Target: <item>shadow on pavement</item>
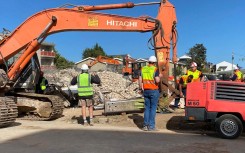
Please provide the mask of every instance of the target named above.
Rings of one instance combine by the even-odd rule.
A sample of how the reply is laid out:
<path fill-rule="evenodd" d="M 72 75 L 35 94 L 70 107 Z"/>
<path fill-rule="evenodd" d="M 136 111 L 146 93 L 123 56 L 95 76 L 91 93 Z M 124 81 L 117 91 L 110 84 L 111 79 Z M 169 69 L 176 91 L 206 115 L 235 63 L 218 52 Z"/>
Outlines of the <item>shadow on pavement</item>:
<path fill-rule="evenodd" d="M 82 153 L 97 153 L 95 152 L 104 153 L 134 153 L 141 152 L 139 153 L 158 152 L 169 152 L 173 153 L 186 152 L 190 153 L 203 152 L 203 153 L 210 152 L 219 152 L 228 153 L 234 151 L 235 148 L 238 153 L 241 147 L 244 143 L 244 139 L 237 139 L 234 141 L 229 141 L 222 139 L 212 139 L 212 138 L 200 135 L 188 134 L 161 133 L 155 132 L 136 132 L 113 130 L 109 129 L 107 130 L 89 129 L 83 128 L 81 125 L 81 129 L 56 129 L 41 131 L 24 136 L 20 137 L 13 138 L 1 143 L 0 148 L 1 152 L 16 153 L 24 152 L 27 153 Z"/>
<path fill-rule="evenodd" d="M 174 131 L 178 133 L 192 133 L 204 135 L 208 135 L 208 136 L 216 138 L 220 138 L 218 134 L 216 133 L 215 129 L 215 125 L 213 123 L 201 122 L 189 122 L 184 119 L 184 116 L 172 116 L 168 121 L 166 127 L 169 130 Z M 244 131 L 241 136 L 244 137 L 245 135 Z"/>
<path fill-rule="evenodd" d="M 141 115 L 137 114 L 131 114 L 133 115 L 129 115 L 128 118 L 133 120 L 134 124 L 140 129 L 143 127 L 144 119 Z"/>
<path fill-rule="evenodd" d="M 166 126 L 168 128 L 166 129 L 173 130 L 214 130 L 214 126 L 211 124 L 209 124 L 205 122 L 191 122 L 185 121 L 184 116 L 175 116 L 171 117 L 168 121 Z"/>
<path fill-rule="evenodd" d="M 20 126 L 22 124 L 20 123 L 15 121 L 15 122 L 11 124 L 6 126 L 0 127 L 0 129 L 2 129 L 10 127 Z"/>

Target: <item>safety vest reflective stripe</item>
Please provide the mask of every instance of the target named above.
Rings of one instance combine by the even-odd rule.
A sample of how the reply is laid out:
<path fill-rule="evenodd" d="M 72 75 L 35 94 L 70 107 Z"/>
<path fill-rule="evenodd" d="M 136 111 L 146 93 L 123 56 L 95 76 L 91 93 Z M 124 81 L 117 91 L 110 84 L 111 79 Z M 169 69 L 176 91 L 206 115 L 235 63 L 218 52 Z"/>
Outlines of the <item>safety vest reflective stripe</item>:
<path fill-rule="evenodd" d="M 241 82 L 242 82 L 242 75 L 241 71 L 236 71 L 235 74 L 237 75 L 237 79 L 234 81 Z"/>
<path fill-rule="evenodd" d="M 78 96 L 89 96 L 93 95 L 93 89 L 91 83 L 91 76 L 87 73 L 83 73 L 81 74 L 77 77 L 78 81 L 77 80 L 78 84 Z"/>
<path fill-rule="evenodd" d="M 146 66 L 142 68 L 141 73 L 142 77 L 143 87 L 145 89 L 155 90 L 159 88 L 158 87 L 155 81 L 154 76 L 155 78 L 155 73 L 157 69 L 155 66 Z"/>
<path fill-rule="evenodd" d="M 44 78 L 43 78 L 40 84 L 40 86 L 41 90 L 45 90 L 46 88 L 46 84 L 45 83 L 46 79 Z"/>
<path fill-rule="evenodd" d="M 192 83 L 193 82 L 199 82 L 200 81 L 200 77 L 201 73 L 199 70 L 197 70 L 194 72 L 193 72 L 190 70 L 188 70 L 187 73 L 188 77 L 189 75 L 193 75 Z"/>
<path fill-rule="evenodd" d="M 143 83 L 146 84 L 155 84 L 155 81 L 153 80 L 143 80 Z"/>

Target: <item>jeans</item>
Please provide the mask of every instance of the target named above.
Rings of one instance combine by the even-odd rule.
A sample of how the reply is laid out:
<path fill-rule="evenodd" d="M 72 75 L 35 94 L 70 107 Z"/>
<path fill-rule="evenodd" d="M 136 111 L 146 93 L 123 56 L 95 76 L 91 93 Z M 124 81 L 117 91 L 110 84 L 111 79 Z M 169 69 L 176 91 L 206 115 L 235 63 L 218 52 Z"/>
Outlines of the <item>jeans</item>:
<path fill-rule="evenodd" d="M 144 94 L 143 92 L 145 102 L 144 104 L 145 108 L 144 113 L 144 126 L 148 126 L 149 129 L 155 129 L 155 119 L 157 106 L 160 94 L 158 90 L 144 90 Z"/>
<path fill-rule="evenodd" d="M 179 97 L 175 98 L 175 100 L 174 107 L 178 107 L 180 101 L 180 97 Z M 182 92 L 183 94 L 185 100 L 186 98 L 186 88 L 184 88 L 183 90 L 182 88 Z"/>

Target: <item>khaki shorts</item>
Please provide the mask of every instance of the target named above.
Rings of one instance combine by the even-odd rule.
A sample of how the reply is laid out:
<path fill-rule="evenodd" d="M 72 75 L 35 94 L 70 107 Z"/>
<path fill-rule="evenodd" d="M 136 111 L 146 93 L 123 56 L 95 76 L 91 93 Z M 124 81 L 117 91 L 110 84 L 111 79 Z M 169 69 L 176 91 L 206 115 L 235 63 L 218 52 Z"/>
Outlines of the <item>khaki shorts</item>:
<path fill-rule="evenodd" d="M 94 104 L 94 103 L 93 99 L 81 99 L 79 100 L 80 106 L 86 106 L 87 107 L 95 105 Z"/>

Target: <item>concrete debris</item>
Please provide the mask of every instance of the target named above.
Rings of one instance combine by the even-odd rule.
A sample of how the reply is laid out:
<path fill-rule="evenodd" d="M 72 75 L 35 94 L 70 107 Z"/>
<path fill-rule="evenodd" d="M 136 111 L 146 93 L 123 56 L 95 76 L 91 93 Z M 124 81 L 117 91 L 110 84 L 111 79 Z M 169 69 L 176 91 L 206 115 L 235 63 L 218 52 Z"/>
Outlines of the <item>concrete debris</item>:
<path fill-rule="evenodd" d="M 120 100 L 131 99 L 137 97 L 142 97 L 139 93 L 138 82 L 131 82 L 131 80 L 127 78 L 124 78 L 122 74 L 120 74 L 113 72 L 108 71 L 105 71 L 101 72 L 96 72 L 100 78 L 101 80 L 101 85 L 92 85 L 94 86 L 95 96 L 96 101 L 105 101 Z M 80 72 L 75 70 L 76 69 L 66 69 L 55 72 L 49 73 L 45 73 L 45 77 L 48 79 L 49 83 L 55 84 L 60 86 L 63 87 L 69 87 L 71 81 L 73 77 L 77 76 Z"/>
<path fill-rule="evenodd" d="M 48 79 L 49 84 L 54 84 L 58 85 L 62 87 L 65 87 L 70 86 L 70 83 L 73 77 L 78 75 L 80 73 L 74 69 L 65 69 L 63 70 L 56 70 L 49 72 L 48 70 L 45 74 L 44 72 L 44 76 Z"/>

